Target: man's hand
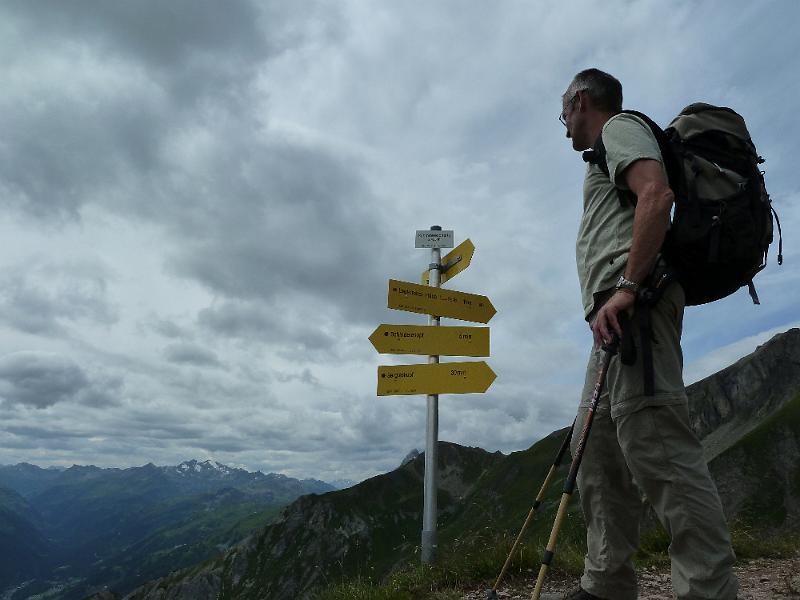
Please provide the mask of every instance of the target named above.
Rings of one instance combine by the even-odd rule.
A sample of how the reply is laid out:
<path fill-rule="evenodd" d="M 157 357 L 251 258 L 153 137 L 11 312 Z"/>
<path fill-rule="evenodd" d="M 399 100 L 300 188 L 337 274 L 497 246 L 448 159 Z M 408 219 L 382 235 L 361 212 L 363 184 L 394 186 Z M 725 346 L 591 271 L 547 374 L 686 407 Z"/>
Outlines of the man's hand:
<path fill-rule="evenodd" d="M 593 334 L 595 344 L 600 345 L 606 344 L 610 342 L 612 338 L 612 333 L 615 332 L 621 338 L 622 332 L 619 320 L 619 314 L 629 310 L 634 304 L 636 298 L 634 294 L 624 291 L 617 291 L 600 309 L 591 327 Z"/>

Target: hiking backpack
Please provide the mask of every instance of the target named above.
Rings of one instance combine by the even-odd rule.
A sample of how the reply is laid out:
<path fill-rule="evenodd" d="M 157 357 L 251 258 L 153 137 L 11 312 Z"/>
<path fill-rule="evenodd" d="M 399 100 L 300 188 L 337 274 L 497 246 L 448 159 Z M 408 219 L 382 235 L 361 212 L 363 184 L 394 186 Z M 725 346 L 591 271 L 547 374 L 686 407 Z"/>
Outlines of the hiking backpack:
<path fill-rule="evenodd" d="M 687 305 L 699 305 L 723 298 L 747 284 L 754 304 L 760 303 L 751 280 L 766 264 L 768 249 L 773 239 L 773 213 L 778 226 L 779 238 L 778 264 L 782 264 L 782 240 L 778 217 L 771 205 L 760 166 L 765 161 L 757 153 L 742 117 L 730 108 L 696 103 L 686 106 L 664 131 L 644 114 L 634 111 L 621 111 L 641 118 L 653 132 L 661 151 L 670 186 L 675 196 L 672 220 L 661 250 L 662 256 L 684 289 Z M 583 153 L 585 161 L 596 165 L 609 176 L 601 133 L 592 150 Z M 625 202 L 626 195 L 620 192 L 620 200 Z"/>

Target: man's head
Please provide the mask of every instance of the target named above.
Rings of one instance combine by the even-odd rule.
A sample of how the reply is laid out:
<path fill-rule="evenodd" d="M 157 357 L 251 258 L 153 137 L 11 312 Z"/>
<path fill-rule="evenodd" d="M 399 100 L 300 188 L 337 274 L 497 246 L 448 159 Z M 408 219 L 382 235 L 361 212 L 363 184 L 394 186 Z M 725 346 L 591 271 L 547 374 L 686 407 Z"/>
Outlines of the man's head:
<path fill-rule="evenodd" d="M 573 148 L 578 151 L 589 149 L 599 134 L 604 123 L 612 116 L 622 110 L 622 87 L 619 81 L 608 73 L 593 68 L 579 72 L 573 79 L 562 98 L 562 110 L 560 118 L 567 128 L 567 137 L 572 139 Z"/>

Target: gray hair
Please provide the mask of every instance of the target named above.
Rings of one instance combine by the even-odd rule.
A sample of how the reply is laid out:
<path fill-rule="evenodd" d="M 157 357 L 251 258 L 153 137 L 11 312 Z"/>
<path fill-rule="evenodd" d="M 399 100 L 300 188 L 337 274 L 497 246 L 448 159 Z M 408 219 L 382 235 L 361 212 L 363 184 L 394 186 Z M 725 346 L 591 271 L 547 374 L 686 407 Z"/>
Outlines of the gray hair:
<path fill-rule="evenodd" d="M 622 108 L 622 85 L 618 80 L 609 74 L 594 68 L 580 71 L 573 79 L 562 98 L 563 102 L 569 101 L 579 91 L 586 91 L 597 109 L 609 112 L 618 113 Z"/>

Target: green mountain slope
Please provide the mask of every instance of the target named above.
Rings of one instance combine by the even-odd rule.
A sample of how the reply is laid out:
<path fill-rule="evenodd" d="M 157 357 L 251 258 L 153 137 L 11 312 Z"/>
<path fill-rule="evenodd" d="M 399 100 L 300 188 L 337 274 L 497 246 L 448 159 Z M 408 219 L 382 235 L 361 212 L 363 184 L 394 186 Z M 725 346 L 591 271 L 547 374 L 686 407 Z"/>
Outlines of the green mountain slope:
<path fill-rule="evenodd" d="M 127 596 L 125 600 L 233 599 L 244 600 L 271 597 L 310 598 L 315 590 L 351 578 L 379 580 L 401 565 L 418 563 L 422 497 L 422 458 L 348 490 L 302 498 L 288 507 L 278 521 L 216 559 L 146 585 Z M 800 453 L 797 398 L 800 393 L 800 329 L 781 334 L 734 365 L 688 388 L 694 430 L 701 436 L 729 520 L 750 537 L 793 539 L 800 514 L 798 487 L 800 480 Z M 440 443 L 439 469 L 444 475 L 440 487 L 439 545 L 442 562 L 450 566 L 471 556 L 474 577 L 487 579 L 499 566 L 493 555 L 503 555 L 520 526 L 561 441 L 564 431 L 554 433 L 527 450 L 506 456 Z M 579 563 L 583 542 L 583 523 L 576 498 L 559 541 L 558 560 Z M 562 467 L 558 480 L 551 485 L 547 500 L 529 531 L 530 548 L 540 548 L 551 526 L 553 513 L 566 467 Z M 644 552 L 663 550 L 667 540 L 656 528 L 643 536 Z M 490 559 L 485 573 L 474 567 L 484 555 Z"/>
<path fill-rule="evenodd" d="M 0 562 L 0 581 L 22 581 L 39 576 L 50 568 L 52 548 L 40 529 L 40 517 L 27 501 L 14 491 L 0 487 L 0 548 L 6 549 Z"/>
<path fill-rule="evenodd" d="M 47 591 L 49 599 L 76 600 L 106 585 L 125 592 L 151 579 L 216 555 L 272 521 L 282 506 L 304 493 L 332 490 L 330 485 L 314 480 L 299 481 L 282 475 L 253 473 L 212 462 L 189 461 L 175 467 L 159 467 L 152 465 L 127 469 L 102 469 L 95 467 L 74 466 L 62 471 L 45 470 L 31 465 L 0 466 L 0 480 L 19 486 L 27 497 L 11 492 L 0 496 L 0 578 L 0 598 L 18 600 Z"/>
<path fill-rule="evenodd" d="M 352 575 L 379 575 L 412 558 L 417 550 L 422 509 L 423 458 L 419 458 L 390 473 L 370 479 L 346 490 L 302 497 L 285 510 L 280 519 L 221 557 L 185 573 L 148 584 L 127 598 L 159 597 L 204 598 L 278 598 L 301 597 L 308 589 Z M 483 450 L 441 443 L 439 456 L 441 481 L 438 497 L 441 522 L 453 518 L 485 470 L 503 457 L 500 453 L 491 454 Z"/>
<path fill-rule="evenodd" d="M 796 531 L 800 540 L 800 394 L 790 401 L 710 463 L 710 469 L 715 479 L 727 513 L 737 524 L 766 535 L 775 534 L 784 531 Z"/>

